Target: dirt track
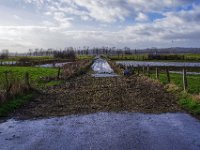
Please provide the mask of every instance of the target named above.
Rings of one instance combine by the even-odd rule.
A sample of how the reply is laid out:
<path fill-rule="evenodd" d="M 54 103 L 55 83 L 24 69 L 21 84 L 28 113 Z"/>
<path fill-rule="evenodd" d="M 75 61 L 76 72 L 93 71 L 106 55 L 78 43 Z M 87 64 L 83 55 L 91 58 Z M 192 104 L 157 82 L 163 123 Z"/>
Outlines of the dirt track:
<path fill-rule="evenodd" d="M 170 112 L 174 112 L 181 111 L 178 105 L 174 96 L 167 92 L 161 84 L 145 77 L 139 77 L 135 76 L 129 77 L 123 77 L 123 76 L 111 78 L 94 78 L 89 75 L 86 75 L 69 80 L 65 85 L 53 87 L 45 90 L 43 94 L 39 96 L 29 103 L 22 108 L 17 111 L 14 116 L 18 118 L 26 119 L 30 118 L 58 116 L 62 116 L 74 114 L 85 114 L 97 112 L 119 112 L 123 111 L 132 112 L 157 113 Z"/>

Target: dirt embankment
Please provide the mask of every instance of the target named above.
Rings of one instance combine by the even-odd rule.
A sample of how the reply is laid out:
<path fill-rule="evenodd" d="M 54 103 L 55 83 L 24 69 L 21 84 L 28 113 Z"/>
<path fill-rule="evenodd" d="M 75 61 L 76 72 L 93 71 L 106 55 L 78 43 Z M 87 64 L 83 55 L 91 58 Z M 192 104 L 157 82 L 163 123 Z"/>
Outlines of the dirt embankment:
<path fill-rule="evenodd" d="M 85 75 L 83 76 L 71 79 L 63 86 L 58 86 L 45 90 L 43 95 L 41 95 L 37 98 L 19 110 L 15 113 L 15 117 L 24 119 L 27 118 L 59 116 L 69 115 L 74 114 L 81 114 L 99 112 L 110 112 L 112 111 L 117 112 L 121 111 L 136 112 L 152 113 L 175 112 L 181 110 L 176 102 L 176 98 L 171 94 L 166 92 L 166 91 L 162 85 L 145 77 L 138 77 L 136 76 L 128 77 L 102 78 L 94 78 L 89 75 Z"/>

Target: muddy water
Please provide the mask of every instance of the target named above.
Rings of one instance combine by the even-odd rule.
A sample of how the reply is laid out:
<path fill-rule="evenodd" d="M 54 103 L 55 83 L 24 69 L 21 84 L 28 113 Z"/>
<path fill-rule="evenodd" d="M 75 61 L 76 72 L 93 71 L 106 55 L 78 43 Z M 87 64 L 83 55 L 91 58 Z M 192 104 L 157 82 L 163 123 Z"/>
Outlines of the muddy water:
<path fill-rule="evenodd" d="M 11 150 L 15 149 L 26 150 L 53 150 L 57 149 L 62 150 L 87 149 L 113 149 L 117 150 L 126 149 L 159 150 L 199 150 L 200 148 L 200 122 L 187 114 L 181 113 L 171 113 L 156 115 L 133 113 L 98 113 L 89 115 L 73 116 L 36 120 L 17 121 L 12 119 L 0 124 L 0 150 Z"/>

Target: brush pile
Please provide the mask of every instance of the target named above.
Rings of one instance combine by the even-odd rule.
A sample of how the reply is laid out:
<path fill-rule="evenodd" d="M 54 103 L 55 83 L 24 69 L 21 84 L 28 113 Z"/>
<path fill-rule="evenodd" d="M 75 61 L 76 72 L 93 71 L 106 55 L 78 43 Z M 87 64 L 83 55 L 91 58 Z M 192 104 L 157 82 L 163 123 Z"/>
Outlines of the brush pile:
<path fill-rule="evenodd" d="M 64 79 L 69 79 L 69 78 L 84 74 L 88 71 L 91 65 L 91 61 L 86 60 L 82 60 L 80 61 L 75 61 L 75 62 L 64 65 L 62 75 L 61 73 L 61 78 Z"/>
<path fill-rule="evenodd" d="M 171 94 L 167 92 L 161 84 L 150 79 L 146 77 L 142 77 L 135 76 L 125 77 L 121 76 L 113 78 L 94 78 L 87 74 L 74 78 L 70 78 L 65 85 L 55 87 L 47 89 L 46 90 L 45 94 L 39 97 L 32 101 L 23 108 L 18 111 L 16 115 L 20 118 L 44 117 L 57 116 L 61 116 L 75 114 L 83 114 L 99 112 L 124 112 L 122 111 L 131 112 L 156 113 L 173 112 L 181 111 L 178 105 L 175 97 Z"/>

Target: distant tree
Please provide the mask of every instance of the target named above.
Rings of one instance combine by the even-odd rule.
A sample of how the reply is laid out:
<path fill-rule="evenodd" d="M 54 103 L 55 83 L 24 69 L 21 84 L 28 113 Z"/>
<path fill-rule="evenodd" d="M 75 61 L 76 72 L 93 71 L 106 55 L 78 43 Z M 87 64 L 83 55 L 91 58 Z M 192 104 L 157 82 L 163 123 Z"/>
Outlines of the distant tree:
<path fill-rule="evenodd" d="M 68 59 L 72 60 L 72 61 L 76 59 L 76 54 L 73 48 L 72 47 L 68 47 L 70 48 L 66 48 L 68 49 L 63 51 L 62 50 L 58 51 L 54 51 L 54 56 L 55 58 Z"/>
<path fill-rule="evenodd" d="M 6 49 L 1 51 L 3 52 L 0 54 L 0 59 L 7 59 L 9 56 L 9 50 Z"/>

